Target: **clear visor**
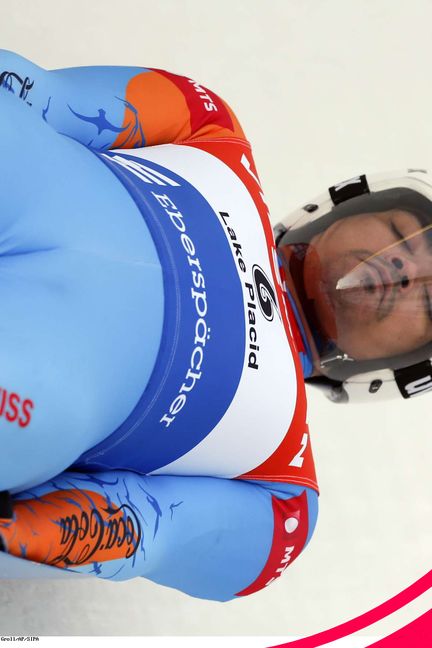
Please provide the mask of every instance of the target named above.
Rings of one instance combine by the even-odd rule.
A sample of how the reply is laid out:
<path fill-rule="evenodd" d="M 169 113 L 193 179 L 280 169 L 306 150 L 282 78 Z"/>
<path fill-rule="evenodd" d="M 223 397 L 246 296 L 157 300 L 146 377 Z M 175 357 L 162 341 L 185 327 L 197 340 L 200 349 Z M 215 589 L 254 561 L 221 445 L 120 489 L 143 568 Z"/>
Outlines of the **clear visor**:
<path fill-rule="evenodd" d="M 355 204 L 341 206 L 303 227 L 295 227 L 282 237 L 279 247 L 284 264 L 290 278 L 291 289 L 310 339 L 310 344 L 314 358 L 315 373 L 322 373 L 336 379 L 344 379 L 350 374 L 358 373 L 360 364 L 365 372 L 376 366 L 406 366 L 430 356 L 430 345 L 432 338 L 432 214 L 429 201 L 422 196 L 413 201 L 395 200 L 394 192 L 386 192 L 385 201 L 376 197 L 362 197 L 348 202 Z M 356 363 L 356 368 L 348 368 L 349 363 Z"/>

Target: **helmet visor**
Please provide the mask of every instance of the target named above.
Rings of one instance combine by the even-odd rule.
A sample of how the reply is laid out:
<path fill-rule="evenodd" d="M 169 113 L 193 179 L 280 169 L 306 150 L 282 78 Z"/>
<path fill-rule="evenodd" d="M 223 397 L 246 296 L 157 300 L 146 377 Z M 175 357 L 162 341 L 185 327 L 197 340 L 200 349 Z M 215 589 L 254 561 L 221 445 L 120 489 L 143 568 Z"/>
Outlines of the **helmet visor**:
<path fill-rule="evenodd" d="M 315 356 L 314 363 L 316 372 L 341 380 L 359 371 L 359 363 L 363 364 L 363 372 L 375 367 L 407 366 L 431 354 L 426 350 L 432 341 L 432 210 L 429 200 L 411 190 L 380 192 L 386 196 L 370 194 L 350 200 L 348 205 L 337 206 L 326 214 L 303 227 L 298 224 L 282 238 L 279 247 L 285 267 L 293 283 L 292 288 L 303 316 L 305 328 L 310 332 Z M 356 363 L 356 367 L 348 368 L 349 363 Z"/>

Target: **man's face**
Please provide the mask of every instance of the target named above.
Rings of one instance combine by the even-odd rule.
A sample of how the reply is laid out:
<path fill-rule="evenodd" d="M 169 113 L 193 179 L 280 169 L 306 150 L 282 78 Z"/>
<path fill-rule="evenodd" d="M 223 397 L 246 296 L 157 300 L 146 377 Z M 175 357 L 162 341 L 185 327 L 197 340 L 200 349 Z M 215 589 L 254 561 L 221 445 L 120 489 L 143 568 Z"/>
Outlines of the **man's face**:
<path fill-rule="evenodd" d="M 304 285 L 308 297 L 314 300 L 316 313 L 324 331 L 339 347 L 351 357 L 360 360 L 391 356 L 413 350 L 432 340 L 432 251 L 424 233 L 418 233 L 421 228 L 419 221 L 413 214 L 400 210 L 392 210 L 380 213 L 360 214 L 337 221 L 324 232 L 315 236 L 311 241 L 305 258 L 304 269 Z"/>

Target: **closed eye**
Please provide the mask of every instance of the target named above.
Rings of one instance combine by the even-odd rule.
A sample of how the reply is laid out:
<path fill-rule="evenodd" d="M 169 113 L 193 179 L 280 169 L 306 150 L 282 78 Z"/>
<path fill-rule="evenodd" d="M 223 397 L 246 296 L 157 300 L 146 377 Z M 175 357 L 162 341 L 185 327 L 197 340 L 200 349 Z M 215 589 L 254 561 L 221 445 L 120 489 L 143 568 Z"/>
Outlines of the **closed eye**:
<path fill-rule="evenodd" d="M 398 239 L 402 244 L 405 249 L 412 255 L 412 251 L 410 246 L 401 232 L 393 221 L 391 221 L 390 226 L 393 233 L 396 239 Z"/>
<path fill-rule="evenodd" d="M 426 286 L 424 286 L 424 300 L 426 312 L 428 317 L 431 322 L 432 320 L 432 305 L 429 293 Z"/>

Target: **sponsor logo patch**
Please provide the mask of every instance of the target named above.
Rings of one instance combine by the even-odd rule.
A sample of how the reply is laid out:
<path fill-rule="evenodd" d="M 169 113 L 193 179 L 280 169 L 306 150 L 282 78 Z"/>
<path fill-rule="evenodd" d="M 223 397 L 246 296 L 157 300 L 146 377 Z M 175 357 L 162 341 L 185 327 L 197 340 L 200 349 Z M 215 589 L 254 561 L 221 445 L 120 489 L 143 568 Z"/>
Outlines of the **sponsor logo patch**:
<path fill-rule="evenodd" d="M 306 542 L 308 530 L 308 507 L 306 490 L 300 496 L 284 500 L 272 496 L 272 504 L 274 519 L 274 529 L 271 549 L 266 564 L 257 579 L 249 586 L 235 595 L 244 596 L 254 593 L 267 586 L 282 575 L 286 568 L 295 560 L 302 550 Z"/>

